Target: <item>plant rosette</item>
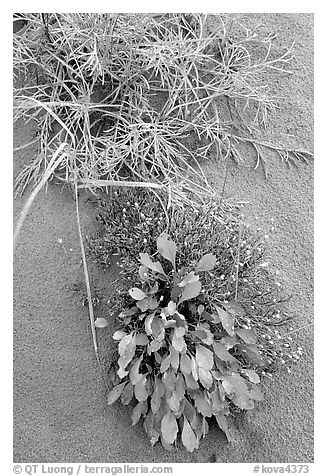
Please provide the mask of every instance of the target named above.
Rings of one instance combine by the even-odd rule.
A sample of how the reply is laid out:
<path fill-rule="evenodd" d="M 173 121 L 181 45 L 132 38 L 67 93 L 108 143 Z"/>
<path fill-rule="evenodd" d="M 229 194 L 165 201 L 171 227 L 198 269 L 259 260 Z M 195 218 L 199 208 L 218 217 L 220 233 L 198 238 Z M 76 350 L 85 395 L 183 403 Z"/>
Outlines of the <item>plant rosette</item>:
<path fill-rule="evenodd" d="M 134 287 L 128 290 L 130 305 L 119 314 L 125 325 L 113 334 L 113 338 L 118 344 L 118 358 L 110 375 L 113 387 L 108 396 L 108 404 L 114 404 L 119 398 L 124 405 L 135 403 L 131 416 L 133 426 L 143 417 L 144 427 L 153 445 L 160 441 L 165 449 L 171 449 L 180 433 L 182 444 L 191 452 L 199 447 L 199 442 L 208 432 L 207 418 L 214 417 L 229 441 L 231 441 L 228 418 L 233 406 L 243 410 L 253 410 L 256 401 L 263 401 L 263 395 L 260 385 L 260 368 L 266 364 L 259 349 L 254 331 L 237 325 L 244 312 L 240 304 L 235 301 L 225 302 L 214 301 L 202 290 L 201 277 L 216 266 L 217 260 L 213 254 L 208 253 L 199 260 L 192 271 L 176 268 L 177 246 L 166 233 L 161 233 L 157 240 L 158 259 L 154 260 L 148 253 L 140 253 L 139 278 L 143 287 Z"/>

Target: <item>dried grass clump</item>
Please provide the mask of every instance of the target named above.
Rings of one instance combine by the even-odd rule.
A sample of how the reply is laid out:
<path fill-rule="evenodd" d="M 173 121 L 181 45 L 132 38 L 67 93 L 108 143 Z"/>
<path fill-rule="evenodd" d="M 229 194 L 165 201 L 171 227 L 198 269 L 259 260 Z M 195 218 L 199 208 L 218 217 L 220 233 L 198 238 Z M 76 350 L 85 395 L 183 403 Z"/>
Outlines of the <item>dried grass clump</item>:
<path fill-rule="evenodd" d="M 257 149 L 258 165 L 264 161 L 263 149 L 271 145 L 256 140 L 252 134 L 254 128 L 267 124 L 269 113 L 276 104 L 269 96 L 267 87 L 259 84 L 263 74 L 266 70 L 287 71 L 292 59 L 292 46 L 277 58 L 273 56 L 271 38 L 258 38 L 255 33 L 246 31 L 234 36 L 231 24 L 222 16 L 218 16 L 219 24 L 212 32 L 210 28 L 211 20 L 207 15 L 199 14 L 132 15 L 128 14 L 26 14 L 16 17 L 16 21 L 24 20 L 26 24 L 14 37 L 14 70 L 16 79 L 23 79 L 23 85 L 15 89 L 15 120 L 36 121 L 39 153 L 35 160 L 22 171 L 17 180 L 17 191 L 21 194 L 30 181 L 38 182 L 60 144 L 67 143 L 67 152 L 54 175 L 66 182 L 78 181 L 80 187 L 105 186 L 128 180 L 146 185 L 153 184 L 167 191 L 171 200 L 200 199 L 215 195 L 201 169 L 200 162 L 209 158 L 242 160 L 238 148 L 239 142 L 250 142 Z M 292 159 L 308 160 L 310 153 L 298 151 L 286 151 L 272 145 L 286 162 Z M 265 49 L 265 53 L 260 60 L 253 60 L 252 45 L 257 44 Z"/>

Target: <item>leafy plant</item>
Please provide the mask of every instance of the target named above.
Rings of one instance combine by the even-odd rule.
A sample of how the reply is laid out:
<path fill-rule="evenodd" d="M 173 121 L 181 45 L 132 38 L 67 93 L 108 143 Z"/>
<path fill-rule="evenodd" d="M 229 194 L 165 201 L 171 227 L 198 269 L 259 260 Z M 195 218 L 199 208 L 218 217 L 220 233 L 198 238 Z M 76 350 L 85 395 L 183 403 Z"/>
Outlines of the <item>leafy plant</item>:
<path fill-rule="evenodd" d="M 157 239 L 157 257 L 140 252 L 139 276 L 142 286 L 129 288 L 129 304 L 119 315 L 125 325 L 114 333 L 113 337 L 118 343 L 118 359 L 111 374 L 114 385 L 108 396 L 108 403 L 112 404 L 120 398 L 123 404 L 136 403 L 132 412 L 133 426 L 143 416 L 145 428 L 153 446 L 159 439 L 165 448 L 170 449 L 180 433 L 182 444 L 190 451 L 198 448 L 200 439 L 208 433 L 207 418 L 214 417 L 230 441 L 231 439 L 227 417 L 230 413 L 231 404 L 242 410 L 253 409 L 256 401 L 264 400 L 260 384 L 260 370 L 265 364 L 258 345 L 255 332 L 250 328 L 245 329 L 239 325 L 238 319 L 244 315 L 243 307 L 235 300 L 226 302 L 211 299 L 202 287 L 201 278 L 216 267 L 218 261 L 212 253 L 204 254 L 191 271 L 177 266 L 177 245 L 164 231 Z"/>
<path fill-rule="evenodd" d="M 120 268 L 121 278 L 118 287 L 109 304 L 111 319 L 118 315 L 122 307 L 126 307 L 126 295 L 132 286 L 142 287 L 142 282 L 138 273 L 140 253 L 147 253 L 152 256 L 157 252 L 157 233 L 168 232 L 177 246 L 176 264 L 178 269 L 184 269 L 191 273 L 203 255 L 212 254 L 219 257 L 213 270 L 202 273 L 201 279 L 202 289 L 213 301 L 238 301 L 245 311 L 244 317 L 238 317 L 239 324 L 245 328 L 252 326 L 257 336 L 258 344 L 266 363 L 264 371 L 269 379 L 273 371 L 284 368 L 290 371 L 291 364 L 297 361 L 300 355 L 292 336 L 292 316 L 288 311 L 287 301 L 291 298 L 283 292 L 281 284 L 270 270 L 266 256 L 266 234 L 252 228 L 242 221 L 241 213 L 235 209 L 213 203 L 198 208 L 188 205 L 181 207 L 172 206 L 168 211 L 169 225 L 159 201 L 153 199 L 149 192 L 142 190 L 133 193 L 125 190 L 114 192 L 109 201 L 101 200 L 98 217 L 100 227 L 97 235 L 89 238 L 88 242 L 89 252 L 94 261 L 106 269 L 116 261 Z"/>

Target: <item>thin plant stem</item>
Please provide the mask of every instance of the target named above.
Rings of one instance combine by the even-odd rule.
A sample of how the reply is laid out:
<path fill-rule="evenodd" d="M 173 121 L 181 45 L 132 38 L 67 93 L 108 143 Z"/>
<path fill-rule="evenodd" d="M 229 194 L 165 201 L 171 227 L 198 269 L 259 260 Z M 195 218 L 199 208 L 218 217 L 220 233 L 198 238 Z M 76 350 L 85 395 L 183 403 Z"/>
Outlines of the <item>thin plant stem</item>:
<path fill-rule="evenodd" d="M 239 272 L 240 254 L 240 250 L 242 231 L 242 226 L 241 224 L 239 228 L 238 241 L 237 255 L 236 266 L 236 274 L 235 293 L 235 298 L 237 301 L 238 293 L 238 278 Z"/>
<path fill-rule="evenodd" d="M 99 359 L 95 325 L 94 314 L 90 284 L 89 276 L 88 271 L 85 252 L 81 228 L 79 209 L 78 198 L 77 180 L 75 177 L 75 192 L 76 212 L 77 222 L 79 237 L 83 266 L 87 294 L 88 302 L 89 314 L 93 343 L 96 358 L 100 366 L 100 361 Z"/>
<path fill-rule="evenodd" d="M 40 181 L 35 188 L 31 193 L 17 221 L 14 232 L 13 242 L 14 250 L 16 245 L 21 228 L 26 217 L 36 197 L 40 191 L 47 182 L 50 177 L 54 172 L 58 166 L 67 155 L 67 153 L 60 154 L 63 150 L 68 144 L 66 143 L 62 143 L 53 156 L 46 169 Z"/>

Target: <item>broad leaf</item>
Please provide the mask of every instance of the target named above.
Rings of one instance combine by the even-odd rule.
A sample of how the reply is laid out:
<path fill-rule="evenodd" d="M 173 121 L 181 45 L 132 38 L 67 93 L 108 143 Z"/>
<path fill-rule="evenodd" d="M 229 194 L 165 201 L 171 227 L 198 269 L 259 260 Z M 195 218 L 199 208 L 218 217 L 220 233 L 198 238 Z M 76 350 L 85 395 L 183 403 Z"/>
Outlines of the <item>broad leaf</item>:
<path fill-rule="evenodd" d="M 182 400 L 184 396 L 186 388 L 184 379 L 181 373 L 179 371 L 176 381 L 176 393 L 180 401 L 181 400 Z"/>
<path fill-rule="evenodd" d="M 117 373 L 120 378 L 124 378 L 128 373 L 125 369 L 126 367 L 133 358 L 135 354 L 136 347 L 135 340 L 135 333 L 130 333 L 132 334 L 127 335 L 119 342 L 118 349 L 120 356 L 118 360 L 119 369 Z"/>
<path fill-rule="evenodd" d="M 251 329 L 246 329 L 240 328 L 242 329 L 236 329 L 236 334 L 247 344 L 255 344 L 257 340 L 254 331 Z"/>
<path fill-rule="evenodd" d="M 133 308 L 126 309 L 121 312 L 118 316 L 118 317 L 122 318 L 129 317 L 134 315 L 138 312 L 138 308 L 135 306 L 131 307 Z"/>
<path fill-rule="evenodd" d="M 172 451 L 174 450 L 174 446 L 167 443 L 165 441 L 162 436 L 161 439 L 161 444 L 163 448 L 167 451 Z"/>
<path fill-rule="evenodd" d="M 103 328 L 108 326 L 108 321 L 104 318 L 97 318 L 94 323 L 95 327 L 99 328 Z"/>
<path fill-rule="evenodd" d="M 136 345 L 140 345 L 143 346 L 148 344 L 149 343 L 149 339 L 148 338 L 145 334 L 141 333 L 140 334 L 136 334 L 135 341 Z"/>
<path fill-rule="evenodd" d="M 156 363 L 158 364 L 162 364 L 161 363 L 163 359 L 163 358 L 156 350 L 154 353 Z"/>
<path fill-rule="evenodd" d="M 170 366 L 171 362 L 171 354 L 168 354 L 162 361 L 160 367 L 160 372 L 163 373 L 167 371 Z"/>
<path fill-rule="evenodd" d="M 142 264 L 139 268 L 138 273 L 140 278 L 142 282 L 148 282 L 149 280 L 149 268 L 147 266 L 143 265 Z"/>
<path fill-rule="evenodd" d="M 184 340 L 185 328 L 183 327 L 175 327 L 172 340 L 172 345 L 177 352 L 181 353 L 186 351 L 186 344 Z"/>
<path fill-rule="evenodd" d="M 192 373 L 193 378 L 197 381 L 198 379 L 198 368 L 199 368 L 197 364 L 196 360 L 192 355 L 191 357 Z"/>
<path fill-rule="evenodd" d="M 163 346 L 164 342 L 164 340 L 159 340 L 153 339 L 150 344 L 150 345 L 147 346 L 148 355 L 149 355 L 154 352 L 156 352 Z"/>
<path fill-rule="evenodd" d="M 153 262 L 150 257 L 148 253 L 139 253 L 140 255 L 140 262 L 145 266 L 153 271 L 154 271 L 163 275 L 166 276 L 161 264 L 159 261 Z"/>
<path fill-rule="evenodd" d="M 248 392 L 248 385 L 246 380 L 238 374 L 233 373 L 235 374 L 227 376 L 226 377 L 225 375 L 224 380 L 228 380 L 233 387 L 233 389 L 236 395 L 245 394 L 249 393 Z"/>
<path fill-rule="evenodd" d="M 242 373 L 244 373 L 249 379 L 252 383 L 256 384 L 260 383 L 260 378 L 259 376 L 254 370 L 250 369 L 242 369 Z"/>
<path fill-rule="evenodd" d="M 215 390 L 209 393 L 209 394 L 212 404 L 213 413 L 215 414 L 224 410 L 224 403 L 221 401 L 218 389 L 216 388 Z"/>
<path fill-rule="evenodd" d="M 174 371 L 172 370 L 168 370 L 164 375 L 162 381 L 167 389 L 171 391 L 173 391 L 175 388 L 176 379 L 176 375 Z"/>
<path fill-rule="evenodd" d="M 213 334 L 207 329 L 205 327 L 197 326 L 196 330 L 194 331 L 194 335 L 196 335 L 203 343 L 208 345 L 212 345 L 213 341 Z"/>
<path fill-rule="evenodd" d="M 149 308 L 149 299 L 150 298 L 146 297 L 145 298 L 138 301 L 137 301 L 136 305 L 144 314 Z M 141 319 L 141 316 L 138 317 Z"/>
<path fill-rule="evenodd" d="M 143 412 L 144 413 L 145 413 L 147 409 L 147 404 L 144 400 L 144 402 L 139 402 L 134 408 L 131 415 L 132 422 L 132 426 L 134 426 L 139 420 Z"/>
<path fill-rule="evenodd" d="M 109 392 L 107 400 L 108 405 L 110 405 L 114 403 L 121 395 L 123 391 L 126 384 L 126 382 L 124 382 L 116 386 Z"/>
<path fill-rule="evenodd" d="M 160 435 L 157 431 L 154 426 L 155 422 L 154 415 L 150 410 L 144 419 L 144 427 L 150 439 L 151 445 L 153 446 L 158 440 Z"/>
<path fill-rule="evenodd" d="M 119 355 L 122 357 L 130 358 L 130 361 L 133 357 L 135 352 L 135 345 L 136 347 L 135 340 L 135 335 L 132 333 L 123 337 L 121 341 L 119 342 L 118 349 Z"/>
<path fill-rule="evenodd" d="M 151 409 L 153 413 L 153 414 L 157 414 L 160 408 L 162 398 L 164 394 L 165 390 L 164 386 L 160 380 L 156 377 L 155 379 L 154 386 L 154 390 L 151 397 Z"/>
<path fill-rule="evenodd" d="M 193 377 L 192 374 L 184 374 L 184 378 L 186 383 L 187 388 L 191 390 L 196 390 L 200 387 L 199 386 L 197 382 Z"/>
<path fill-rule="evenodd" d="M 178 351 L 172 346 L 170 348 L 171 361 L 171 365 L 174 369 L 176 371 L 178 370 L 179 364 L 179 357 L 180 355 Z"/>
<path fill-rule="evenodd" d="M 225 362 L 227 362 L 231 363 L 236 362 L 236 360 L 228 351 L 225 346 L 220 342 L 214 342 L 212 345 L 214 351 L 218 358 Z"/>
<path fill-rule="evenodd" d="M 183 288 L 178 286 L 179 285 L 175 285 L 172 290 L 171 293 L 171 299 L 173 302 L 177 302 L 179 297 L 181 296 Z"/>
<path fill-rule="evenodd" d="M 265 362 L 261 355 L 259 348 L 254 344 L 239 344 L 237 347 L 238 350 L 245 359 L 250 363 L 258 366 L 262 366 L 265 365 Z"/>
<path fill-rule="evenodd" d="M 143 355 L 135 361 L 131 367 L 129 373 L 130 382 L 134 385 L 135 385 L 142 379 L 143 375 L 139 373 L 139 366 L 143 359 Z"/>
<path fill-rule="evenodd" d="M 157 316 L 152 320 L 151 327 L 153 332 L 153 336 L 159 341 L 163 340 L 165 337 L 165 332 L 164 325 L 162 319 Z"/>
<path fill-rule="evenodd" d="M 146 389 L 146 381 L 147 379 L 145 375 L 142 375 L 142 378 L 138 381 L 134 387 L 134 393 L 135 397 L 139 402 L 143 402 L 147 400 L 148 394 L 147 390 Z"/>
<path fill-rule="evenodd" d="M 128 334 L 122 330 L 118 330 L 112 335 L 114 336 L 112 336 L 114 340 L 120 341 L 120 340 Z"/>
<path fill-rule="evenodd" d="M 193 299 L 194 298 L 198 296 L 201 290 L 201 283 L 200 281 L 196 281 L 188 284 L 184 287 L 181 297 L 179 298 L 178 305 L 187 300 Z"/>
<path fill-rule="evenodd" d="M 231 394 L 234 390 L 234 388 L 232 384 L 228 378 L 223 378 L 222 382 L 222 386 L 227 395 Z"/>
<path fill-rule="evenodd" d="M 211 405 L 205 398 L 203 394 L 199 394 L 195 396 L 195 404 L 197 409 L 203 416 L 207 417 L 211 417 L 213 413 L 212 403 Z"/>
<path fill-rule="evenodd" d="M 202 425 L 201 416 L 197 413 L 196 413 L 192 421 L 190 421 L 191 426 L 193 429 L 196 435 L 199 439 L 202 437 L 202 430 L 203 432 Z"/>
<path fill-rule="evenodd" d="M 184 421 L 182 435 L 182 442 L 187 449 L 188 451 L 192 452 L 199 447 L 199 441 L 195 435 L 186 417 L 184 415 Z"/>
<path fill-rule="evenodd" d="M 234 336 L 234 317 L 226 311 L 220 307 L 215 304 L 214 305 L 219 315 L 219 318 L 221 323 L 223 327 L 230 336 Z"/>
<path fill-rule="evenodd" d="M 178 431 L 178 427 L 177 422 L 175 417 L 170 410 L 163 418 L 161 422 L 161 430 L 162 436 L 166 443 L 171 444 L 173 444 L 176 438 Z"/>
<path fill-rule="evenodd" d="M 170 397 L 168 399 L 167 397 L 167 402 L 171 410 L 175 413 L 176 413 L 179 411 L 180 405 L 180 400 L 177 395 L 176 392 L 173 391 Z"/>
<path fill-rule="evenodd" d="M 193 282 L 199 281 L 199 277 L 197 274 L 196 276 L 193 270 L 192 272 L 191 272 L 184 276 L 182 281 L 177 285 L 180 287 L 184 287 L 185 285 L 190 283 Z"/>
<path fill-rule="evenodd" d="M 213 378 L 211 372 L 208 370 L 203 369 L 205 368 L 199 367 L 199 379 L 201 383 L 205 388 L 210 389 L 213 383 Z"/>
<path fill-rule="evenodd" d="M 245 312 L 243 308 L 237 301 L 233 300 L 225 304 L 224 305 L 225 309 L 231 314 L 236 317 L 240 317 L 244 316 Z"/>
<path fill-rule="evenodd" d="M 239 342 L 236 336 L 231 336 L 227 335 L 229 336 L 225 336 L 219 341 L 226 346 L 227 350 L 231 349 L 232 348 Z"/>
<path fill-rule="evenodd" d="M 157 240 L 157 248 L 159 253 L 166 259 L 170 261 L 172 265 L 174 270 L 176 270 L 176 263 L 175 265 L 176 254 L 177 248 L 175 242 L 170 239 L 168 234 L 164 232 L 159 235 L 159 236 Z"/>
<path fill-rule="evenodd" d="M 202 340 L 207 338 L 207 332 L 206 330 L 201 328 L 197 328 L 196 330 L 192 332 L 193 335 L 197 337 L 197 338 Z"/>
<path fill-rule="evenodd" d="M 215 417 L 219 427 L 225 434 L 229 443 L 233 441 L 229 431 L 228 424 L 226 417 L 224 415 L 217 413 L 216 415 L 215 413 Z"/>
<path fill-rule="evenodd" d="M 125 370 L 126 367 L 130 361 L 130 359 L 125 359 L 127 358 L 120 357 L 118 360 L 119 370 L 118 368 L 117 374 L 121 380 L 122 379 L 128 375 L 128 371 Z"/>
<path fill-rule="evenodd" d="M 183 412 L 188 421 L 192 421 L 194 418 L 196 414 L 196 411 L 193 405 L 192 405 L 185 397 L 183 401 L 184 405 L 184 409 Z"/>
<path fill-rule="evenodd" d="M 147 296 L 140 288 L 134 287 L 129 290 L 129 295 L 135 300 L 140 301 L 148 297 Z"/>
<path fill-rule="evenodd" d="M 124 405 L 128 405 L 131 401 L 133 397 L 134 391 L 133 386 L 131 382 L 128 382 L 123 391 L 121 395 L 121 401 L 123 404 Z"/>
<path fill-rule="evenodd" d="M 147 298 L 147 303 L 148 309 L 153 310 L 157 309 L 158 307 L 158 302 L 155 296 L 151 296 Z"/>
<path fill-rule="evenodd" d="M 200 344 L 199 343 L 196 347 L 196 361 L 198 366 L 206 370 L 211 370 L 213 366 L 213 352 Z"/>
<path fill-rule="evenodd" d="M 212 254 L 210 253 L 203 256 L 198 263 L 195 269 L 196 272 L 207 271 L 212 270 L 216 264 L 216 257 Z"/>
<path fill-rule="evenodd" d="M 182 354 L 180 357 L 180 368 L 181 370 L 184 375 L 189 374 L 191 374 L 192 370 L 192 364 L 191 360 L 189 356 L 185 354 Z"/>

